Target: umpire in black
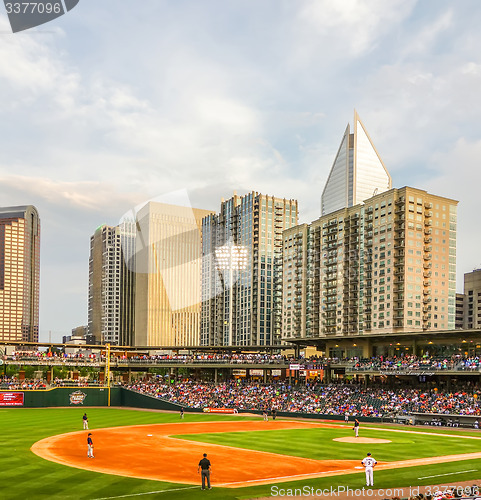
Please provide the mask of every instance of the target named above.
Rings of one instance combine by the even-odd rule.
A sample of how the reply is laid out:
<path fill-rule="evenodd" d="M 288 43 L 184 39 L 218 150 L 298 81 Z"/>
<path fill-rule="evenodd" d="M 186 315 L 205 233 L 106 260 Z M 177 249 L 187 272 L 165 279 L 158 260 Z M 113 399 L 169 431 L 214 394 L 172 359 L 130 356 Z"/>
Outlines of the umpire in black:
<path fill-rule="evenodd" d="M 207 478 L 207 483 L 208 489 L 211 489 L 210 477 L 211 471 L 211 463 L 207 458 L 207 454 L 205 453 L 204 452 L 203 456 L 198 465 L 198 473 L 201 472 L 202 484 L 202 490 L 205 490 L 205 481 Z"/>

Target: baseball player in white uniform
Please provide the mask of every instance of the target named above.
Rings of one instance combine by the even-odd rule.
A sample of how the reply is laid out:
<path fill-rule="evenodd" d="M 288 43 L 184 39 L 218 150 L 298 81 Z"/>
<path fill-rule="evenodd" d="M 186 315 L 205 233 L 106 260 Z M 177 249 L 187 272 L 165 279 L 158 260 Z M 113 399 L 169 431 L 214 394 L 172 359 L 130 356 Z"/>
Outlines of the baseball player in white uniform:
<path fill-rule="evenodd" d="M 367 456 L 363 459 L 361 463 L 365 467 L 366 481 L 366 485 L 369 486 L 373 486 L 373 469 L 377 462 L 371 455 L 371 453 L 367 453 Z"/>

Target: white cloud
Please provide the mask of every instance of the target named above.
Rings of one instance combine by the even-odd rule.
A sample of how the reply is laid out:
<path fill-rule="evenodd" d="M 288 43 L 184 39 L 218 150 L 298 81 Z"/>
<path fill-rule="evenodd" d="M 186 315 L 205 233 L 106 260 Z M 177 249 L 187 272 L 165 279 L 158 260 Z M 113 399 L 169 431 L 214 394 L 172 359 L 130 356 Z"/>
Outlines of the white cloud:
<path fill-rule="evenodd" d="M 73 209 L 81 213 L 85 211 L 96 213 L 104 213 L 115 214 L 123 208 L 127 209 L 136 204 L 144 195 L 137 193 L 123 193 L 112 189 L 112 185 L 105 183 L 89 181 L 79 182 L 56 181 L 48 178 L 40 178 L 10 175 L 11 176 L 0 176 L 0 191 L 4 200 L 12 194 L 17 197 L 19 192 L 27 199 L 37 199 L 37 203 L 43 203 L 63 208 Z"/>
<path fill-rule="evenodd" d="M 312 46 L 303 44 L 312 57 L 315 50 L 328 57 L 340 57 L 345 62 L 346 58 L 359 56 L 373 49 L 381 37 L 402 23 L 411 12 L 416 4 L 416 0 L 395 0 L 387 2 L 383 0 L 346 0 L 342 1 L 322 0 L 306 0 L 299 11 L 298 18 L 300 22 L 299 31 L 304 32 L 306 37 L 311 38 Z"/>
<path fill-rule="evenodd" d="M 450 9 L 445 12 L 440 13 L 431 23 L 421 29 L 401 50 L 401 56 L 404 58 L 411 56 L 418 58 L 423 54 L 429 54 L 435 43 L 452 25 L 453 21 L 453 11 Z"/>

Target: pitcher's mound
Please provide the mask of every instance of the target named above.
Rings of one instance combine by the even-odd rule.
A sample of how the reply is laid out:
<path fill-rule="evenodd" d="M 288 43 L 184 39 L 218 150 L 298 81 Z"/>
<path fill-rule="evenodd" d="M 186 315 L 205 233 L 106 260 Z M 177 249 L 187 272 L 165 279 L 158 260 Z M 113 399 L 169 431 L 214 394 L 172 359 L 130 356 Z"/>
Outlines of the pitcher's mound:
<path fill-rule="evenodd" d="M 360 437 L 343 437 L 339 438 L 335 438 L 333 439 L 334 441 L 350 443 L 389 443 L 392 441 L 385 439 L 372 438 Z"/>

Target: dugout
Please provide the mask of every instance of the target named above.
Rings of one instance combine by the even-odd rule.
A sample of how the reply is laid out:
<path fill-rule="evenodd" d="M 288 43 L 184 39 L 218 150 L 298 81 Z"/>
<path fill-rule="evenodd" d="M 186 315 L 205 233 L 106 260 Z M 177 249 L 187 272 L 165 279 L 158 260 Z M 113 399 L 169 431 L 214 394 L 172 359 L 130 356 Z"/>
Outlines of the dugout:
<path fill-rule="evenodd" d="M 410 414 L 413 419 L 415 425 L 431 425 L 433 421 L 440 422 L 441 426 L 456 427 L 456 425 L 449 425 L 450 421 L 453 424 L 459 423 L 459 427 L 470 428 L 475 429 L 475 424 L 476 420 L 481 425 L 481 415 L 442 414 L 436 413 L 421 413 L 413 412 Z"/>

